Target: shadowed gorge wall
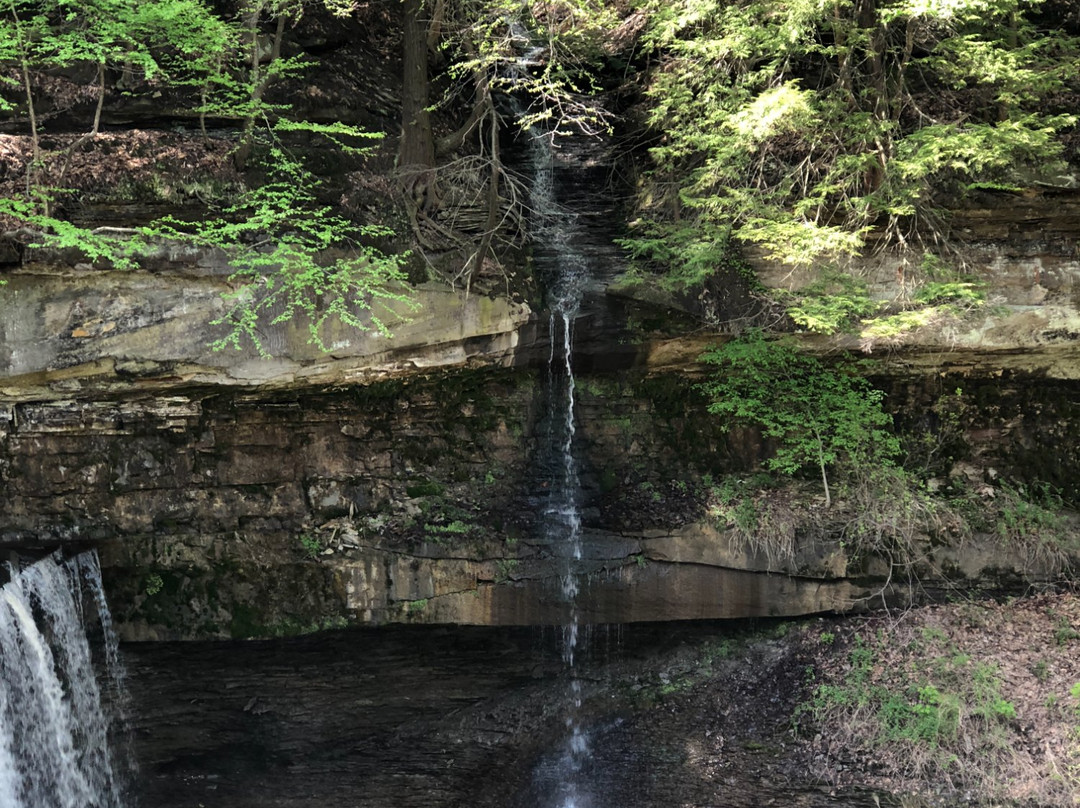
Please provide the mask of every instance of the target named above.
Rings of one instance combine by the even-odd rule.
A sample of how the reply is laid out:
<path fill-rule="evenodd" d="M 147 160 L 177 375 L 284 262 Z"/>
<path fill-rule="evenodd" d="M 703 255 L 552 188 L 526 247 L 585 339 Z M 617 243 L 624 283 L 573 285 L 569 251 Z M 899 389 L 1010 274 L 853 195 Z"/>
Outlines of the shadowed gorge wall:
<path fill-rule="evenodd" d="M 496 624 L 556 623 L 565 608 L 558 594 L 556 558 L 535 530 L 538 386 L 532 369 L 458 371 L 304 394 L 254 395 L 207 389 L 160 398 L 19 404 L 5 410 L 0 456 L 6 494 L 0 506 L 3 544 L 27 549 L 62 544 L 99 544 L 114 610 L 126 638 L 289 635 L 322 627 L 391 621 Z M 707 511 L 704 495 L 708 476 L 751 470 L 767 449 L 759 435 L 742 429 L 726 435 L 715 418 L 707 415 L 689 377 L 628 372 L 579 379 L 578 410 L 587 575 L 579 606 L 589 623 L 785 614 L 852 609 L 879 589 L 887 573 L 870 565 L 850 568 L 837 525 L 822 517 L 796 526 L 796 555 L 784 562 L 738 539 Z M 1069 493 L 1077 478 L 1076 383 L 1014 379 L 893 381 L 888 398 L 901 426 L 922 427 L 935 396 L 962 384 L 966 402 L 963 468 L 980 480 L 985 469 L 1056 483 Z M 996 546 L 976 543 L 963 551 L 940 547 L 927 570 L 928 583 L 942 572 L 932 565 L 946 563 L 971 586 L 999 586 L 994 567 L 1024 573 L 1024 560 Z"/>

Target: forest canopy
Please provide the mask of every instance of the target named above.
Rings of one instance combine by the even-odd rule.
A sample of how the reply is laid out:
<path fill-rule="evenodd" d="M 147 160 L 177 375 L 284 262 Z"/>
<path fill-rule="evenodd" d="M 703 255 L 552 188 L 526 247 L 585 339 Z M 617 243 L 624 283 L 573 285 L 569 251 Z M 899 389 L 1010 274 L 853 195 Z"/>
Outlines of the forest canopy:
<path fill-rule="evenodd" d="M 1063 134 L 1074 137 L 1080 69 L 1080 38 L 1053 23 L 1062 10 L 1034 0 L 644 0 L 650 20 L 642 41 L 655 65 L 648 78 L 645 118 L 652 138 L 639 196 L 640 215 L 626 244 L 639 259 L 668 269 L 674 282 L 690 286 L 706 279 L 730 252 L 749 245 L 775 260 L 798 266 L 860 252 L 873 234 L 877 243 L 943 250 L 949 241 L 947 210 L 979 189 L 1006 190 L 1072 181 Z"/>
<path fill-rule="evenodd" d="M 164 220 L 139 231 L 145 239 L 165 237 L 223 249 L 237 257 L 239 287 L 222 344 L 258 343 L 258 318 L 311 317 L 316 343 L 323 311 L 348 318 L 383 296 L 400 296 L 402 259 L 378 248 L 412 242 L 425 257 L 454 253 L 459 267 L 448 272 L 428 261 L 426 270 L 466 286 L 523 243 L 528 217 L 521 180 L 505 162 L 501 144 L 515 127 L 535 126 L 547 136 L 616 134 L 635 168 L 636 198 L 623 244 L 639 264 L 661 272 L 672 287 L 696 287 L 718 277 L 745 249 L 786 264 L 826 266 L 875 246 L 912 246 L 938 267 L 952 244 L 948 212 L 973 194 L 1075 183 L 1080 65 L 1080 14 L 1065 0 L 555 0 L 385 0 L 378 18 L 394 42 L 396 126 L 370 130 L 353 119 L 306 121 L 281 89 L 308 76 L 321 56 L 307 52 L 294 33 L 311 16 L 352 21 L 355 38 L 362 9 L 346 0 L 247 0 L 213 7 L 198 0 L 3 0 L 0 10 L 0 108 L 30 141 L 17 192 L 5 191 L 0 212 L 63 247 L 79 246 L 91 261 L 131 262 L 139 239 L 114 240 L 74 226 L 64 212 L 73 166 L 101 135 L 103 107 L 138 96 L 169 98 L 171 119 L 207 134 L 207 123 L 229 129 L 231 170 L 238 173 L 232 193 L 213 200 L 204 223 Z M 398 231 L 396 240 L 382 223 L 338 208 L 293 145 L 304 138 L 320 138 L 342 154 L 360 154 L 380 141 L 393 144 Z M 788 300 L 788 310 L 814 331 L 874 312 L 852 278 L 823 279 L 824 301 Z M 60 76 L 80 76 L 80 124 L 59 139 L 51 130 L 43 91 Z M 967 279 L 945 276 L 926 296 L 937 305 L 969 305 L 978 295 Z M 288 250 L 250 249 L 273 242 Z"/>

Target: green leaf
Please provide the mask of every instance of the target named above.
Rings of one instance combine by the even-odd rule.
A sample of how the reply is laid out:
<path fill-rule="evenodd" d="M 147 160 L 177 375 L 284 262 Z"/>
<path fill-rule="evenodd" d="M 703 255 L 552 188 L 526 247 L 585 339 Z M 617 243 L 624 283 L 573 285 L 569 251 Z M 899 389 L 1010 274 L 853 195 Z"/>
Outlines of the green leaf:
<path fill-rule="evenodd" d="M 892 419 L 882 408 L 883 394 L 855 373 L 852 365 L 840 363 L 829 367 L 814 357 L 798 352 L 789 342 L 768 340 L 760 331 L 753 331 L 735 340 L 707 351 L 699 359 L 713 368 L 708 380 L 698 386 L 709 400 L 708 411 L 720 417 L 725 430 L 737 425 L 757 427 L 764 437 L 771 439 L 772 453 L 765 461 L 765 467 L 789 476 L 813 468 L 825 467 L 844 474 L 868 468 L 892 466 L 901 446 L 890 430 Z"/>

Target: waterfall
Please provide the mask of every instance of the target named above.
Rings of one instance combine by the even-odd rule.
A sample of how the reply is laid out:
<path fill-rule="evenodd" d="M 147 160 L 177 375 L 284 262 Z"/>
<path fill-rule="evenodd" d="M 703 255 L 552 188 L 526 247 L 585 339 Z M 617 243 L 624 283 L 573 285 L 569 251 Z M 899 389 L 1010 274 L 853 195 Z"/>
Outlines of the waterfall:
<path fill-rule="evenodd" d="M 588 262 L 575 246 L 581 234 L 575 215 L 559 207 L 554 184 L 554 158 L 550 134 L 531 128 L 527 133 L 532 171 L 530 190 L 532 233 L 538 266 L 547 288 L 550 340 L 547 379 L 548 437 L 547 496 L 541 515 L 541 530 L 561 560 L 560 593 L 566 604 L 566 620 L 562 628 L 561 656 L 571 677 L 566 713 L 567 745 L 559 766 L 556 808 L 582 808 L 577 775 L 588 754 L 588 740 L 579 718 L 582 696 L 580 679 L 576 675 L 576 656 L 581 639 L 577 566 L 582 556 L 579 471 L 573 451 L 575 428 L 575 381 L 572 361 L 574 320 L 578 314 L 589 275 Z"/>
<path fill-rule="evenodd" d="M 84 593 L 91 596 L 104 639 L 105 682 L 114 703 L 122 703 L 123 679 L 116 639 L 102 591 L 99 565 L 95 553 L 88 552 L 64 562 L 56 553 L 20 571 L 11 569 L 11 580 L 0 589 L 0 806 L 7 808 L 123 808 L 122 791 L 109 743 L 110 720 L 95 673 L 83 602 Z"/>

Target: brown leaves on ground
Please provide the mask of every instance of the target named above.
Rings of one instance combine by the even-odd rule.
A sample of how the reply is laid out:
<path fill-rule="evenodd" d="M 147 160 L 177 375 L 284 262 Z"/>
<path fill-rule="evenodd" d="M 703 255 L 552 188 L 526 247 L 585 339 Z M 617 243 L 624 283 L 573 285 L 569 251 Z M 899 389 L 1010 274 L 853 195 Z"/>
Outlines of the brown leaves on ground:
<path fill-rule="evenodd" d="M 168 183 L 190 182 L 202 177 L 221 183 L 240 182 L 228 158 L 234 143 L 225 139 L 206 138 L 194 133 L 178 133 L 147 129 L 134 130 L 100 133 L 75 150 L 71 148 L 83 135 L 73 134 L 42 137 L 44 168 L 34 179 L 36 184 L 49 186 L 60 185 L 58 173 L 63 172 L 62 186 L 68 196 L 91 194 L 96 197 L 108 197 L 122 191 L 121 185 L 157 185 L 162 196 L 167 194 Z M 0 196 L 21 196 L 26 191 L 26 174 L 33 146 L 28 136 L 0 135 Z"/>
<path fill-rule="evenodd" d="M 1044 594 L 1003 603 L 971 602 L 914 609 L 894 618 L 876 617 L 837 632 L 835 643 L 827 630 L 813 653 L 819 704 L 826 704 L 811 734 L 811 756 L 834 784 L 865 784 L 895 792 L 911 792 L 944 800 L 963 792 L 976 801 L 1007 799 L 1023 804 L 1074 806 L 1080 789 L 1080 598 L 1075 594 Z M 940 737 L 903 738 L 888 730 L 886 712 L 879 707 L 888 695 L 896 695 L 893 705 L 907 703 L 915 715 L 921 710 L 932 714 L 940 704 L 949 724 Z M 844 694 L 871 694 L 844 704 Z M 937 694 L 924 689 L 930 682 L 936 684 Z M 852 686 L 862 675 L 866 685 Z"/>

